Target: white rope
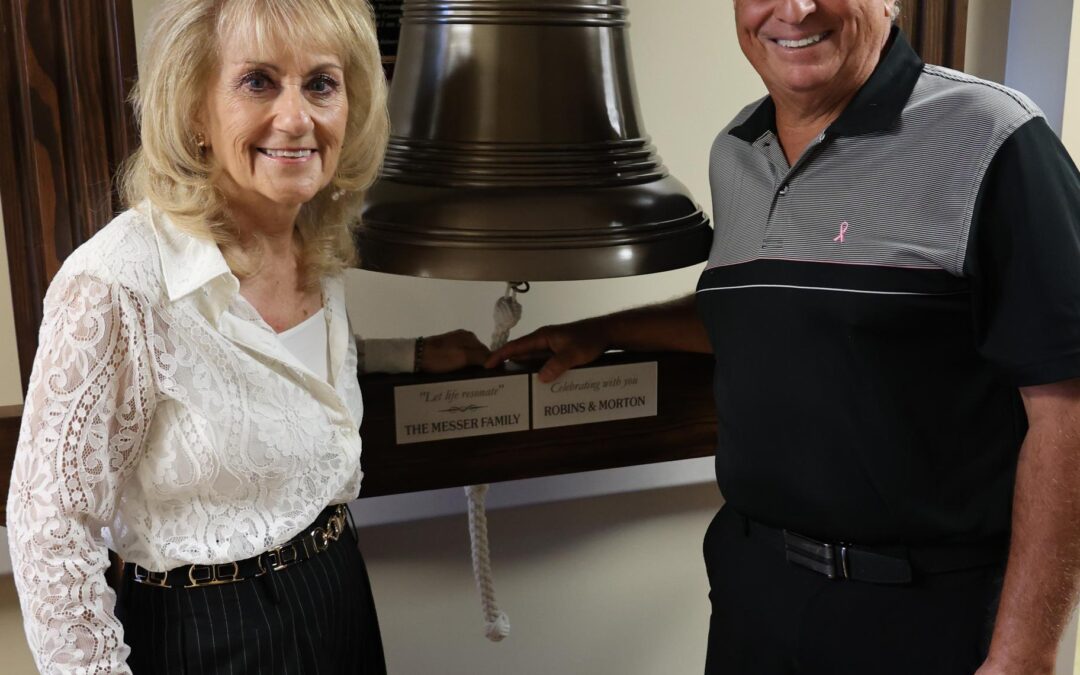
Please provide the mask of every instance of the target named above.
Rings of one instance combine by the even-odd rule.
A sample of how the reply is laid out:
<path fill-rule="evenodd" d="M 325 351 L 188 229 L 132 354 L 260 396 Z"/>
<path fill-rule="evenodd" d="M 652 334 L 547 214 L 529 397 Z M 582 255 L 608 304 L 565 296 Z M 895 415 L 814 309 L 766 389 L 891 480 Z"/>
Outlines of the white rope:
<path fill-rule="evenodd" d="M 492 335 L 490 349 L 494 351 L 504 346 L 508 339 L 510 330 L 519 322 L 522 312 L 522 307 L 516 299 L 517 289 L 513 283 L 508 283 L 504 295 L 496 301 L 494 313 L 494 330 Z"/>
<path fill-rule="evenodd" d="M 508 616 L 499 609 L 496 601 L 490 559 L 485 504 L 485 499 L 489 486 L 485 484 L 464 487 L 468 502 L 468 517 L 473 573 L 480 596 L 485 623 L 485 635 L 490 641 L 498 642 L 509 635 L 510 625 Z M 510 331 L 520 320 L 522 309 L 516 298 L 517 291 L 513 283 L 508 283 L 506 293 L 496 301 L 494 315 L 495 325 L 490 348 L 495 351 L 506 343 Z"/>
<path fill-rule="evenodd" d="M 481 597 L 481 604 L 485 622 L 484 629 L 485 637 L 494 642 L 498 642 L 509 635 L 510 625 L 508 616 L 499 609 L 496 601 L 491 569 L 484 499 L 489 486 L 485 484 L 465 487 L 468 500 L 468 513 L 473 572 L 477 587 Z"/>

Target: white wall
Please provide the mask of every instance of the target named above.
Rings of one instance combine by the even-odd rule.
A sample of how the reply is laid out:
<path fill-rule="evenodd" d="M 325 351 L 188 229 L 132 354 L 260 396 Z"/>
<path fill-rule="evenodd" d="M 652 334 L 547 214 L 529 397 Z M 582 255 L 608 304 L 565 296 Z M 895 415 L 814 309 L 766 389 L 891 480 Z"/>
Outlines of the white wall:
<path fill-rule="evenodd" d="M 682 482 L 696 485 L 492 511 L 489 515 L 495 577 L 501 606 L 509 613 L 514 632 L 506 642 L 491 645 L 482 637 L 480 612 L 469 563 L 465 515 L 362 529 L 361 538 L 379 605 L 390 670 L 405 673 L 439 672 L 450 675 L 574 673 L 636 675 L 698 673 L 703 669 L 708 610 L 706 581 L 700 550 L 704 528 L 720 503 L 707 460 L 491 486 L 493 503 L 533 502 L 572 495 L 595 494 Z M 731 3 L 712 0 L 681 0 L 677 4 L 652 0 L 630 0 L 632 52 L 643 122 L 668 167 L 710 213 L 706 156 L 715 133 L 745 104 L 764 93 L 764 87 L 742 57 L 734 37 Z M 359 332 L 375 336 L 411 335 L 468 327 L 486 340 L 492 331 L 492 305 L 503 289 L 499 284 L 424 280 L 357 271 L 349 274 L 350 313 Z M 627 279 L 536 284 L 522 300 L 524 315 L 515 335 L 542 325 L 691 293 L 701 268 Z M 459 489 L 419 495 L 358 502 L 355 509 L 361 520 L 388 518 L 389 514 L 460 511 L 465 501 Z"/>
<path fill-rule="evenodd" d="M 500 510 L 488 515 L 498 602 L 511 618 L 511 635 L 501 643 L 490 643 L 483 637 L 481 614 L 468 560 L 467 523 L 462 515 L 360 530 L 361 545 L 371 573 L 390 673 L 456 675 L 696 675 L 703 671 L 709 609 L 700 541 L 720 502 L 714 486 L 700 485 Z"/>
<path fill-rule="evenodd" d="M 1065 87 L 1072 22 L 1072 0 L 1012 0 L 1011 8 L 1005 84 L 1024 92 L 1042 108 L 1048 123 L 1056 132 L 1061 132 L 1064 109 Z"/>
<path fill-rule="evenodd" d="M 1080 157 L 1080 11 L 1076 11 L 1075 6 L 1068 24 L 1070 28 L 1066 76 L 1065 81 L 1061 135 L 1063 142 L 1075 161 Z M 1076 612 L 1067 631 L 1059 653 L 1059 667 L 1057 675 L 1069 675 L 1070 671 L 1065 669 L 1066 655 L 1073 654 L 1073 675 L 1080 675 L 1080 630 Z"/>
<path fill-rule="evenodd" d="M 19 364 L 15 339 L 14 322 L 8 262 L 2 212 L 0 210 L 0 414 L 7 414 L 2 410 L 6 406 L 21 405 L 23 400 Z M 0 574 L 10 573 L 11 565 L 7 543 L 6 528 L 0 527 Z M 6 500 L 6 495 L 0 494 L 0 499 Z"/>
<path fill-rule="evenodd" d="M 645 127 L 669 170 L 686 185 L 707 214 L 712 214 L 707 172 L 708 150 L 715 135 L 743 105 L 765 94 L 764 86 L 741 54 L 735 38 L 731 3 L 713 0 L 679 0 L 679 11 L 672 11 L 672 4 L 653 0 L 630 0 L 630 41 L 639 102 Z M 430 280 L 355 270 L 348 273 L 348 304 L 355 331 L 369 338 L 438 333 L 460 327 L 469 328 L 487 342 L 493 330 L 492 306 L 505 289 L 501 283 Z M 537 327 L 684 295 L 693 291 L 702 266 L 624 279 L 535 283 L 528 294 L 520 297 L 524 316 L 511 336 L 523 334 Z M 712 462 L 708 459 L 592 473 L 569 481 L 564 478 L 541 479 L 524 485 L 494 486 L 488 500 L 494 506 L 535 502 L 544 500 L 713 480 Z M 375 499 L 358 517 L 361 522 L 388 522 L 405 516 L 442 515 L 464 510 L 459 489 Z"/>
<path fill-rule="evenodd" d="M 1072 13 L 1070 24 L 1070 47 L 1068 51 L 1068 66 L 1065 81 L 1065 90 L 1062 133 L 1062 140 L 1074 158 L 1080 157 L 1080 10 Z"/>
<path fill-rule="evenodd" d="M 968 31 L 967 35 L 964 71 L 982 78 L 1001 83 L 1005 81 L 1009 24 L 1012 0 L 978 0 L 969 4 L 968 15 Z"/>
<path fill-rule="evenodd" d="M 673 3 L 650 0 L 631 0 L 631 43 L 637 86 L 645 127 L 672 173 L 684 183 L 706 211 L 711 212 L 706 170 L 708 149 L 715 134 L 744 105 L 764 93 L 764 87 L 740 54 L 734 35 L 730 3 L 716 0 L 679 0 L 679 11 L 672 11 Z M 459 282 L 400 277 L 356 270 L 349 275 L 349 308 L 356 330 L 366 336 L 390 336 L 440 332 L 464 325 L 486 340 L 493 329 L 492 305 L 503 292 L 503 284 L 488 282 Z M 536 283 L 529 294 L 520 298 L 525 311 L 515 335 L 547 323 L 558 322 L 689 293 L 694 289 L 700 266 L 678 271 L 623 279 Z"/>

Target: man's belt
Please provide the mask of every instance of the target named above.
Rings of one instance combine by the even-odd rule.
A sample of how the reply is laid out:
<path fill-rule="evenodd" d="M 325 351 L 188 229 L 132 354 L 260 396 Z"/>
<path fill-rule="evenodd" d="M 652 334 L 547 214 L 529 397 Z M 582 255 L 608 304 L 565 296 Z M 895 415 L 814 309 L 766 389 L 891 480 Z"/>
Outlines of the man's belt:
<path fill-rule="evenodd" d="M 824 542 L 789 530 L 773 528 L 743 516 L 746 535 L 784 553 L 789 563 L 811 570 L 832 579 L 843 579 L 883 584 L 906 584 L 912 581 L 916 572 L 932 574 L 1004 563 L 1007 552 L 1006 544 L 1002 541 L 967 545 L 963 544 L 919 547 L 897 546 L 865 546 L 843 542 Z"/>

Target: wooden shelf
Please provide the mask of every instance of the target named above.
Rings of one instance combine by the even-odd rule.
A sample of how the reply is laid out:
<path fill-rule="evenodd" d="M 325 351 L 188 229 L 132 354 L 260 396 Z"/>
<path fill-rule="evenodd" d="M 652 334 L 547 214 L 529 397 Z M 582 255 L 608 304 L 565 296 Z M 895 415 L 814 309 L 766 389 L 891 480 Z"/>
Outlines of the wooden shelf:
<path fill-rule="evenodd" d="M 641 354 L 610 353 L 593 364 L 598 366 L 647 361 L 658 361 L 658 416 L 466 438 L 396 445 L 393 390 L 397 386 L 496 376 L 534 371 L 539 367 L 488 371 L 476 369 L 440 376 L 414 375 L 364 375 L 360 381 L 366 408 L 362 426 L 364 479 L 360 497 L 375 496 L 629 466 L 713 455 L 715 445 L 716 426 L 711 387 L 713 367 L 712 355 L 669 353 Z"/>
<path fill-rule="evenodd" d="M 654 417 L 401 445 L 396 445 L 393 390 L 397 386 L 498 376 L 534 371 L 539 367 L 488 371 L 476 368 L 440 376 L 418 375 L 365 375 L 359 378 L 366 408 L 362 425 L 364 481 L 360 497 L 375 496 L 588 471 L 708 456 L 714 453 L 716 426 L 711 388 L 713 361 L 710 355 L 671 353 L 638 354 L 610 353 L 592 364 L 598 366 L 650 361 L 658 362 L 658 415 Z M 4 522 L 7 489 L 19 427 L 19 417 L 0 417 L 0 496 L 0 525 Z"/>

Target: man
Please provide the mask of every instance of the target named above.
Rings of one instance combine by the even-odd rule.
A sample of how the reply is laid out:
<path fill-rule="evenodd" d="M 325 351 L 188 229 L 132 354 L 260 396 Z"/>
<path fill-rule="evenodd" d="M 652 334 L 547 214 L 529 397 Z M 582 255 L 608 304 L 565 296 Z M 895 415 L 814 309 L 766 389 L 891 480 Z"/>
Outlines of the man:
<path fill-rule="evenodd" d="M 739 43 L 770 95 L 742 111 L 715 141 L 710 158 L 715 230 L 713 247 L 694 302 L 691 298 L 537 331 L 494 353 L 488 365 L 544 350 L 555 353 L 540 370 L 545 382 L 609 349 L 713 351 L 718 418 L 717 479 L 727 502 L 706 533 L 705 555 L 712 591 L 707 673 L 1005 674 L 1050 675 L 1059 638 L 1077 593 L 1080 546 L 1080 282 L 1080 177 L 1035 105 L 1020 93 L 949 70 L 924 65 L 894 27 L 894 0 L 734 0 Z"/>

